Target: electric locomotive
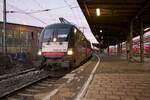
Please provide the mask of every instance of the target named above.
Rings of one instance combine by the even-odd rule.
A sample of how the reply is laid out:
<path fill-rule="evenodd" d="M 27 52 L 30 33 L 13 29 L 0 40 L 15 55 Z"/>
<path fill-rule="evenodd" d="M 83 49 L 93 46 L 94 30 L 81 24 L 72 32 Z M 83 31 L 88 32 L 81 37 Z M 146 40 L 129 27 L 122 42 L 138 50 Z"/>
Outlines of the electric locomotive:
<path fill-rule="evenodd" d="M 91 46 L 90 42 L 86 39 L 83 33 L 75 26 L 71 24 L 67 23 L 57 23 L 55 24 L 49 25 L 44 28 L 41 34 L 40 39 L 40 48 L 38 54 L 42 56 L 44 60 L 43 59 L 42 65 L 56 65 L 56 64 L 60 66 L 61 67 L 66 67 L 71 68 L 75 67 L 79 65 L 84 61 L 90 57 L 92 55 Z"/>

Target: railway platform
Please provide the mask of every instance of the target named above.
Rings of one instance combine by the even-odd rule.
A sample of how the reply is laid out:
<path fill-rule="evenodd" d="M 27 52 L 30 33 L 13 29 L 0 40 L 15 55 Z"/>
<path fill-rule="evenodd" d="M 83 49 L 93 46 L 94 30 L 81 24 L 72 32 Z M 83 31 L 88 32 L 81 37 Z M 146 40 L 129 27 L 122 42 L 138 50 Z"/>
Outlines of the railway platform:
<path fill-rule="evenodd" d="M 85 68 L 80 67 L 80 71 L 82 69 L 84 71 L 81 71 L 81 75 L 74 75 L 74 78 L 66 85 L 61 88 L 55 95 L 51 96 L 51 100 L 150 100 L 150 63 L 141 64 L 139 63 L 130 63 L 125 60 L 124 57 L 114 56 L 109 56 L 102 54 L 104 55 L 99 55 L 100 59 L 100 63 L 98 63 L 98 59 L 95 58 L 93 61 L 90 62 L 93 63 L 88 65 L 88 64 L 83 66 L 90 66 Z M 92 66 L 96 66 L 97 68 L 93 71 L 95 67 Z M 83 81 L 84 82 L 79 82 L 79 81 Z M 83 77 L 83 79 L 80 78 Z M 79 85 L 82 84 L 82 86 Z"/>

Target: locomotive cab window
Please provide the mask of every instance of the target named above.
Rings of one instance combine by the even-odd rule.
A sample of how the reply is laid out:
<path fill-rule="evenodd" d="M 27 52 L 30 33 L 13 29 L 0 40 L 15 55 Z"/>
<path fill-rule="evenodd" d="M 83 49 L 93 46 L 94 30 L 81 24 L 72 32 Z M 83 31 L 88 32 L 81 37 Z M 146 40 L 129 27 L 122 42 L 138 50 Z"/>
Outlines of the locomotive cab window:
<path fill-rule="evenodd" d="M 50 28 L 46 28 L 43 32 L 44 36 L 43 39 L 45 42 L 48 41 L 52 41 L 54 37 L 55 38 L 58 40 L 56 41 L 67 41 L 69 36 L 70 29 L 68 28 L 58 28 L 56 29 L 52 28 L 54 29 Z"/>
<path fill-rule="evenodd" d="M 44 35 L 43 39 L 46 41 L 48 41 L 48 39 L 52 39 L 53 35 L 53 31 L 55 30 L 52 29 L 46 29 L 43 31 Z"/>
<path fill-rule="evenodd" d="M 59 34 L 57 34 L 57 38 L 61 41 L 67 41 L 69 37 L 69 33 L 70 29 L 60 29 L 62 28 L 58 29 L 55 31 Z"/>

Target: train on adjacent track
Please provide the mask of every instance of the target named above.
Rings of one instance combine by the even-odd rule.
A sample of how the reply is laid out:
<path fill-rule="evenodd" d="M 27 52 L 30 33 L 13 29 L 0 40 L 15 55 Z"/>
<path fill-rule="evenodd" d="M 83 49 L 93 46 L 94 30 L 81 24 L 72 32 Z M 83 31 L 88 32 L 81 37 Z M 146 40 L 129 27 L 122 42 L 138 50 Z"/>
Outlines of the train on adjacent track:
<path fill-rule="evenodd" d="M 150 55 L 150 31 L 149 31 L 145 33 L 143 37 L 144 39 L 143 43 L 144 41 L 144 54 L 149 55 Z M 133 39 L 133 50 L 132 48 L 133 53 L 138 54 L 140 53 L 140 37 L 139 36 Z"/>
<path fill-rule="evenodd" d="M 73 68 L 79 65 L 84 61 L 88 59 L 92 55 L 92 51 L 90 42 L 86 39 L 84 35 L 76 26 L 69 23 L 54 23 L 56 24 L 52 24 L 45 27 L 41 33 L 41 35 L 39 41 L 40 41 L 39 46 L 40 44 L 38 55 L 42 56 L 43 58 L 42 66 L 53 65 L 59 65 L 60 67 Z"/>
<path fill-rule="evenodd" d="M 38 45 L 38 36 L 41 31 L 44 28 L 40 27 L 33 26 L 27 25 L 17 24 L 11 23 L 7 23 L 6 28 L 7 32 L 6 30 L 6 45 L 7 53 L 16 53 L 24 51 L 24 52 L 28 52 L 32 54 L 33 54 L 34 49 L 36 49 Z M 3 53 L 3 22 L 0 22 L 0 53 Z"/>
<path fill-rule="evenodd" d="M 145 33 L 143 37 L 144 41 L 143 40 L 144 44 L 144 54 L 146 55 L 150 55 L 150 31 L 149 31 Z M 137 55 L 140 54 L 140 37 L 138 36 L 132 39 L 133 41 L 133 45 L 132 50 L 133 54 Z M 122 45 L 122 50 L 121 50 L 123 54 L 126 54 L 127 52 L 127 48 L 126 50 L 127 46 L 126 42 L 123 42 Z M 111 46 L 109 52 L 112 53 L 117 53 L 117 46 Z"/>
<path fill-rule="evenodd" d="M 37 55 L 38 50 L 39 36 L 43 27 L 32 26 L 30 25 L 26 25 L 11 23 L 7 23 L 6 26 L 6 33 L 5 42 L 4 41 L 3 24 L 4 23 L 0 21 L 0 58 L 3 59 L 6 55 L 6 57 L 9 56 L 9 61 L 14 62 L 20 60 L 26 59 L 27 62 L 27 58 L 31 61 L 36 60 L 38 56 Z M 27 57 L 23 57 L 24 54 Z M 3 61 L 0 62 L 0 63 L 1 64 Z M 4 44 L 4 42 L 5 43 L 5 47 Z M 4 53 L 5 51 L 6 53 L 6 54 Z"/>

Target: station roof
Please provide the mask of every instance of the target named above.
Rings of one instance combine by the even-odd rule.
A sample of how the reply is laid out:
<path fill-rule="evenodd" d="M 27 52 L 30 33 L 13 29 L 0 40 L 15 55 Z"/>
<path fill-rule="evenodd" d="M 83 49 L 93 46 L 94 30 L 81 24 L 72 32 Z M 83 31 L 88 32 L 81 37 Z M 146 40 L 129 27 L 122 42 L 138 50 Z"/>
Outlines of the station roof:
<path fill-rule="evenodd" d="M 130 30 L 130 24 L 131 20 L 135 20 L 142 19 L 144 27 L 145 28 L 149 26 L 150 24 L 150 0 L 77 0 L 88 22 L 92 31 L 97 38 L 100 43 L 102 47 L 106 47 L 109 45 L 114 45 L 118 42 L 120 41 L 122 42 L 127 40 L 127 35 L 129 34 Z M 101 15 L 100 16 L 96 16 L 96 9 L 100 7 L 100 11 Z M 133 36 L 137 36 L 138 35 L 136 31 L 135 33 L 134 31 Z M 99 31 L 102 30 L 102 32 Z"/>

